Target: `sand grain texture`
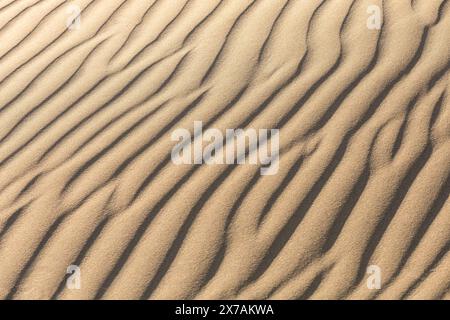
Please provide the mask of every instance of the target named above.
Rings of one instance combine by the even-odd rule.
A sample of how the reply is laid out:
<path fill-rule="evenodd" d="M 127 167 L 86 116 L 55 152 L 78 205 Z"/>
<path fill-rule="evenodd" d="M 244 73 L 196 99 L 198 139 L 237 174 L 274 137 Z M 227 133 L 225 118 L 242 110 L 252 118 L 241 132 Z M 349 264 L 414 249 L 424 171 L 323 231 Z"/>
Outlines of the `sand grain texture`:
<path fill-rule="evenodd" d="M 450 295 L 450 71 L 450 0 L 1 0 L 0 1 L 0 298 L 5 299 L 448 299 Z M 177 128 L 192 129 L 194 121 L 202 121 L 205 128 L 278 128 L 280 132 L 280 165 L 277 175 L 261 176 L 259 165 L 175 165 L 171 160 L 171 132 Z M 66 269 L 71 264 L 81 267 L 81 290 L 66 288 Z M 368 6 L 379 5 L 384 20 L 380 30 L 367 28 Z M 378 265 L 383 275 L 380 290 L 367 288 L 367 266 Z M 68 5 L 78 6 L 82 12 L 79 28 L 67 29 Z"/>

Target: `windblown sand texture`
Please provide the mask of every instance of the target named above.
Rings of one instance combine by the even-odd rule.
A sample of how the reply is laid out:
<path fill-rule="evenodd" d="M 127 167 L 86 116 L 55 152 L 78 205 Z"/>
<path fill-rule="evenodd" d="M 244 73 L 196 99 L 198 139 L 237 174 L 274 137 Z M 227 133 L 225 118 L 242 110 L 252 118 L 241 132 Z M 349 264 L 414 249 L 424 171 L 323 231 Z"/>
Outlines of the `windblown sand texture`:
<path fill-rule="evenodd" d="M 0 0 L 0 298 L 10 299 L 450 299 L 450 86 L 450 0 Z M 202 121 L 207 128 L 280 128 L 280 167 L 277 175 L 261 176 L 259 165 L 175 165 L 171 160 L 171 132 L 177 128 L 192 129 L 193 121 Z M 384 19 L 380 30 L 367 28 L 368 6 L 379 5 Z M 78 265 L 81 271 L 81 290 L 66 288 L 67 266 Z M 381 290 L 368 289 L 366 269 L 373 264 L 382 270 Z M 79 29 L 67 29 L 68 4 L 81 8 L 81 24 Z"/>

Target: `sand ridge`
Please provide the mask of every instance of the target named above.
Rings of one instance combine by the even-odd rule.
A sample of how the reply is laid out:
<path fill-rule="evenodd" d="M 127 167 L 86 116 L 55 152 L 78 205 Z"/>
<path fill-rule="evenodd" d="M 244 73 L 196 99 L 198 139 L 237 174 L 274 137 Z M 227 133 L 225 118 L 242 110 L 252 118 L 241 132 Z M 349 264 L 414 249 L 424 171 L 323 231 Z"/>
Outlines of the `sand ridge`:
<path fill-rule="evenodd" d="M 450 107 L 449 88 L 450 48 L 450 3 L 446 0 L 148 0 L 0 0 L 0 251 L 0 298 L 5 299 L 448 299 L 450 295 Z M 176 165 L 171 158 L 173 130 L 183 128 L 191 131 L 196 120 L 222 133 L 229 129 L 279 129 L 279 167 L 276 175 L 261 175 L 261 165 Z M 67 267 L 79 266 L 81 288 L 74 289 L 67 286 Z M 380 270 L 380 288 L 368 288 L 368 270 Z M 367 26 L 380 8 L 380 29 Z"/>

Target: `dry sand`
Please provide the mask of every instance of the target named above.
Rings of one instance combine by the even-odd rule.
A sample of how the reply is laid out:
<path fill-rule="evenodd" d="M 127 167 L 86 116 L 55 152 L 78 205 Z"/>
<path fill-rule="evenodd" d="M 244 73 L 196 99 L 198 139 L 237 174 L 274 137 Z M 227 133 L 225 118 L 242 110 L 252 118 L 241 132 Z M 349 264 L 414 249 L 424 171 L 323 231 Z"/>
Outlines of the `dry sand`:
<path fill-rule="evenodd" d="M 450 0 L 0 0 L 0 298 L 10 299 L 450 299 L 450 86 Z M 260 175 L 260 165 L 175 165 L 169 156 L 174 145 L 170 134 L 177 128 L 191 129 L 195 120 L 210 128 L 279 128 L 280 163 L 277 175 Z M 78 290 L 66 284 L 68 265 L 79 265 L 81 286 Z M 382 29 L 367 27 L 375 6 L 381 7 Z M 374 266 L 380 272 L 381 288 L 368 286 Z M 75 7 L 81 10 L 81 19 L 66 27 Z"/>

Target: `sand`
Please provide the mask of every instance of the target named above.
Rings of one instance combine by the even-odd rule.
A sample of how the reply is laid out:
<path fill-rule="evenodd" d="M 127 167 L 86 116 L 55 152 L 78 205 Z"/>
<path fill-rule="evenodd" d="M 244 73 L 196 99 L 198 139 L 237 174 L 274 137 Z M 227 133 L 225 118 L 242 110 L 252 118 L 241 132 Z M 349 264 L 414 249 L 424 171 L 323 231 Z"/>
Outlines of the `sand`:
<path fill-rule="evenodd" d="M 0 299 L 450 299 L 450 81 L 450 1 L 441 0 L 0 0 Z M 231 129 L 279 129 L 279 167 L 275 174 L 261 175 L 262 164 L 176 164 L 171 160 L 172 134 L 179 127 L 192 131 L 195 120 L 219 133 Z"/>

